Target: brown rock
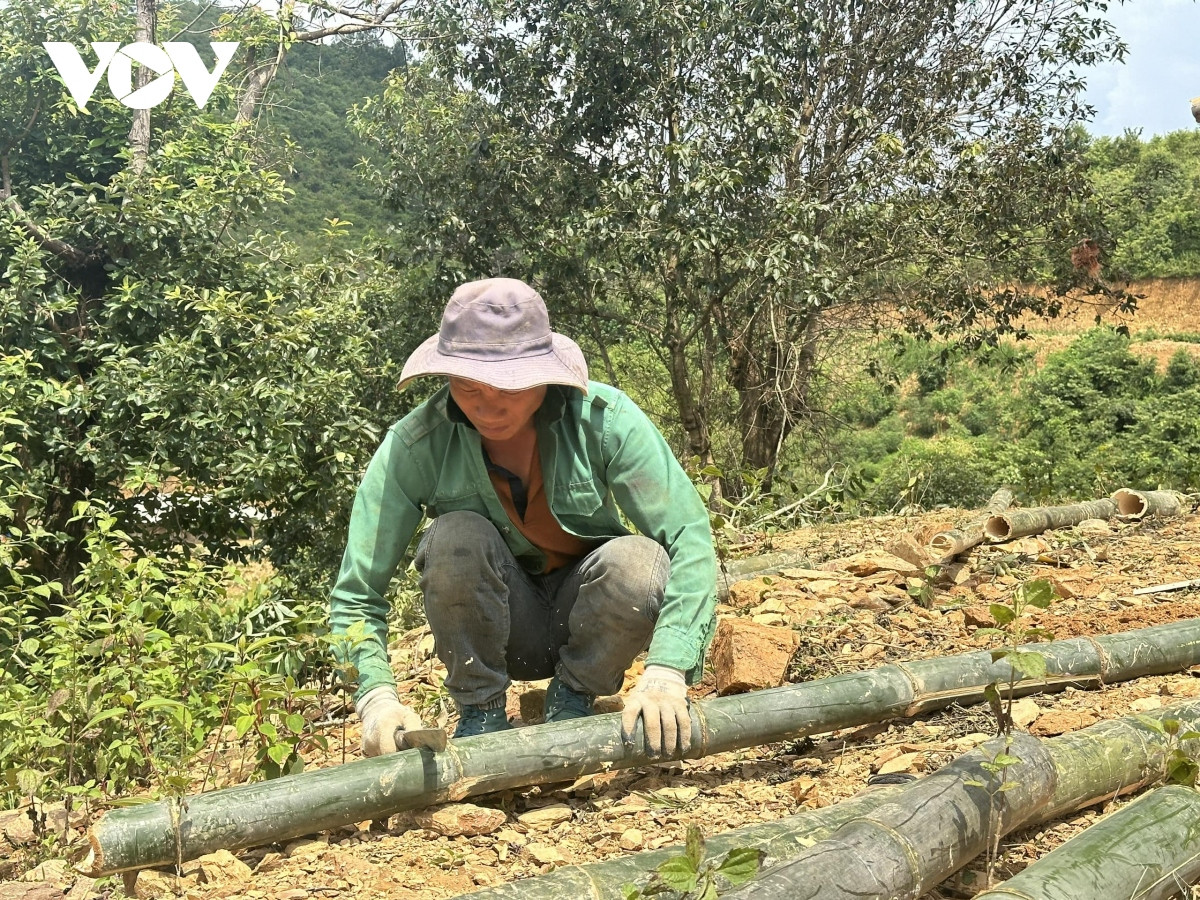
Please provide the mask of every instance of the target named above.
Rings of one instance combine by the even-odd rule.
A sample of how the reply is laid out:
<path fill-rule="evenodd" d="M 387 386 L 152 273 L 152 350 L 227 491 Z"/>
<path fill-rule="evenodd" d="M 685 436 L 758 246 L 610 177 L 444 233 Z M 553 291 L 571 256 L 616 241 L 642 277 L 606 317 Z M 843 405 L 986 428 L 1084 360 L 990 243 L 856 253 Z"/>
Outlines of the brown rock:
<path fill-rule="evenodd" d="M 961 608 L 965 626 L 969 628 L 991 627 L 995 627 L 995 623 L 987 606 L 970 606 Z"/>
<path fill-rule="evenodd" d="M 0 833 L 8 844 L 18 847 L 36 843 L 37 837 L 33 822 L 28 813 L 28 809 L 22 809 L 0 812 Z"/>
<path fill-rule="evenodd" d="M 1097 715 L 1090 711 L 1056 710 L 1045 710 L 1032 725 L 1030 730 L 1033 734 L 1043 736 L 1052 736 L 1081 729 L 1096 723 L 1100 719 Z"/>
<path fill-rule="evenodd" d="M 920 568 L 888 552 L 880 551 L 867 551 L 825 563 L 822 568 L 832 571 L 845 571 L 858 576 L 867 576 L 882 571 L 890 571 L 905 574 L 920 574 Z"/>
<path fill-rule="evenodd" d="M 719 619 L 712 649 L 712 655 L 718 694 L 723 695 L 743 692 L 778 686 L 782 683 L 788 664 L 796 645 L 795 632 L 788 628 L 755 624 L 732 616 Z"/>
<path fill-rule="evenodd" d="M 25 882 L 45 882 L 59 884 L 72 879 L 67 876 L 68 864 L 65 860 L 53 859 L 44 862 L 21 876 L 20 881 Z"/>
<path fill-rule="evenodd" d="M 413 813 L 412 819 L 416 825 L 449 837 L 484 835 L 490 834 L 503 827 L 506 821 L 506 814 L 501 810 L 464 803 L 452 803 L 444 806 L 419 810 Z"/>
<path fill-rule="evenodd" d="M 534 860 L 543 865 L 550 864 L 559 864 L 565 861 L 564 857 L 557 848 L 549 845 L 531 843 L 524 849 L 532 856 Z"/>
<path fill-rule="evenodd" d="M 200 871 L 200 880 L 207 883 L 226 882 L 241 882 L 249 880 L 252 876 L 252 871 L 248 865 L 234 856 L 230 851 L 223 849 L 201 857 L 196 862 Z"/>
<path fill-rule="evenodd" d="M 910 752 L 901 754 L 881 764 L 878 769 L 878 774 L 890 774 L 904 772 L 916 771 L 924 769 L 927 761 L 926 754 L 919 752 Z"/>
<path fill-rule="evenodd" d="M 885 545 L 884 551 L 915 566 L 918 570 L 923 570 L 934 561 L 925 548 L 919 544 L 912 536 L 907 534 L 899 536 Z"/>
<path fill-rule="evenodd" d="M 639 850 L 644 846 L 645 840 L 643 833 L 639 829 L 633 828 L 629 828 L 622 833 L 619 839 L 619 846 L 623 849 L 629 851 Z"/>
<path fill-rule="evenodd" d="M 545 829 L 573 818 L 574 813 L 571 807 L 562 803 L 555 803 L 529 810 L 518 816 L 518 822 L 527 827 Z"/>
<path fill-rule="evenodd" d="M 734 582 L 730 585 L 728 602 L 730 606 L 737 608 L 755 606 L 761 602 L 764 593 L 769 590 L 774 580 L 767 576 L 761 576 L 756 578 Z"/>
<path fill-rule="evenodd" d="M 0 900 L 61 900 L 65 895 L 60 888 L 46 884 L 0 883 Z"/>
<path fill-rule="evenodd" d="M 1012 705 L 1011 716 L 1014 724 L 1019 728 L 1027 728 L 1036 721 L 1042 712 L 1035 700 L 1027 697 L 1014 701 Z"/>

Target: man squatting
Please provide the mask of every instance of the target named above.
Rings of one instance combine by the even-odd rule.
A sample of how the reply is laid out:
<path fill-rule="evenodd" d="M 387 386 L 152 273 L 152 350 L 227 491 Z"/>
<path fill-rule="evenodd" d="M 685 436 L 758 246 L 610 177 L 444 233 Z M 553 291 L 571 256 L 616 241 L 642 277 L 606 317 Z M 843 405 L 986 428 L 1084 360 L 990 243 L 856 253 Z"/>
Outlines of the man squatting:
<path fill-rule="evenodd" d="M 630 398 L 613 386 L 588 380 L 587 364 L 577 343 L 553 331 L 540 294 L 517 279 L 496 278 L 466 283 L 453 292 L 437 332 L 412 353 L 403 367 L 400 387 L 423 375 L 445 376 L 449 382 L 391 427 L 367 468 L 355 498 L 344 557 L 331 596 L 331 629 L 339 636 L 361 621 L 364 635 L 345 652 L 359 675 L 355 707 L 363 725 L 363 754 L 373 756 L 397 750 L 397 729 L 421 728 L 420 716 L 399 701 L 387 653 L 387 588 L 424 516 L 431 520 L 418 544 L 414 561 L 437 654 L 446 667 L 445 687 L 460 712 L 454 738 L 509 729 L 505 696 L 511 681 L 549 678 L 544 715 L 548 723 L 591 715 L 596 695 L 616 694 L 631 663 L 648 646 L 645 671 L 623 706 L 622 733 L 630 742 L 640 717 L 650 755 L 686 753 L 692 733 L 686 686 L 699 680 L 715 621 L 716 560 L 705 507 L 662 435 Z M 623 527 L 618 508 L 639 533 Z"/>

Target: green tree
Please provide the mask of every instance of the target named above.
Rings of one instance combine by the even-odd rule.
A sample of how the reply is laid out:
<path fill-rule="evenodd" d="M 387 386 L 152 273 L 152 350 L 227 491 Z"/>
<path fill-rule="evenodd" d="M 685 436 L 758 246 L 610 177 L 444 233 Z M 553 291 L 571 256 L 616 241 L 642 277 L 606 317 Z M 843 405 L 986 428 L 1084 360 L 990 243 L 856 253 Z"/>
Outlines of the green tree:
<path fill-rule="evenodd" d="M 1116 237 L 1111 261 L 1120 273 L 1139 278 L 1200 275 L 1200 131 L 1178 131 L 1143 142 L 1135 131 L 1116 138 L 1099 138 L 1090 146 L 1088 154 L 1095 191 L 1102 208 L 1106 231 Z"/>
<path fill-rule="evenodd" d="M 765 0 L 750 5 L 674 0 L 561 4 L 527 0 L 475 0 L 439 8 L 435 37 L 422 44 L 423 64 L 395 75 L 382 102 L 361 108 L 359 123 L 389 160 L 376 179 L 435 284 L 501 273 L 530 279 L 601 348 L 622 336 L 641 340 L 655 353 L 671 385 L 689 456 L 712 462 L 716 429 L 730 426 L 741 442 L 736 463 L 770 473 L 787 438 L 810 416 L 824 351 L 853 325 L 898 312 L 914 330 L 989 341 L 1029 309 L 1057 311 L 1061 295 L 1086 278 L 1069 264 L 1067 249 L 1091 232 L 1080 160 L 1087 139 L 1070 126 L 1085 118 L 1076 69 L 1124 53 L 1108 24 L 1080 0 L 937 2 L 918 0 L 871 6 L 829 0 L 803 5 Z M 1002 287 L 1035 278 L 1055 280 L 1051 296 Z"/>
<path fill-rule="evenodd" d="M 166 40 L 184 35 L 196 12 L 140 0 L 136 9 L 107 0 L 59 0 L 43 4 L 0 4 L 0 76 L 7 87 L 0 101 L 0 344 L 20 362 L 3 370 L 10 407 L 0 442 L 19 463 L 0 472 L 11 488 L 0 526 L 15 535 L 39 534 L 0 575 L 55 581 L 67 596 L 84 563 L 89 519 L 76 512 L 82 500 L 109 508 L 134 547 L 189 554 L 195 546 L 229 559 L 261 548 L 323 583 L 336 540 L 330 538 L 354 485 L 354 463 L 376 439 L 383 395 L 374 379 L 392 377 L 370 328 L 388 317 L 388 283 L 372 277 L 374 262 L 360 255 L 310 261 L 277 236 L 247 232 L 246 223 L 284 195 L 283 180 L 255 134 L 254 115 L 286 47 L 332 34 L 376 29 L 396 22 L 401 4 L 344 9 L 305 22 L 290 3 L 273 16 L 259 11 L 228 13 L 198 37 L 242 41 L 242 71 L 228 73 L 202 111 L 182 89 L 153 110 L 128 110 L 101 85 L 85 110 L 77 109 L 41 45 L 44 40 Z"/>

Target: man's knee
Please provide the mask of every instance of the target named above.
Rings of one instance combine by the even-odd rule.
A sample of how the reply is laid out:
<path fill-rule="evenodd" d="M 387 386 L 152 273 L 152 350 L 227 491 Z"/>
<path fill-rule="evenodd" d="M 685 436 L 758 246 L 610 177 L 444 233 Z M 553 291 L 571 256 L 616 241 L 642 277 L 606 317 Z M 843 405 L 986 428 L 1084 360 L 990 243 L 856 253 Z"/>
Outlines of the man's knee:
<path fill-rule="evenodd" d="M 664 548 L 654 540 L 642 536 L 631 535 L 611 539 L 595 553 L 584 575 L 584 584 L 591 583 L 602 589 L 593 596 L 595 601 L 618 607 L 620 611 L 636 610 L 652 622 L 657 619 L 670 571 L 670 560 Z"/>

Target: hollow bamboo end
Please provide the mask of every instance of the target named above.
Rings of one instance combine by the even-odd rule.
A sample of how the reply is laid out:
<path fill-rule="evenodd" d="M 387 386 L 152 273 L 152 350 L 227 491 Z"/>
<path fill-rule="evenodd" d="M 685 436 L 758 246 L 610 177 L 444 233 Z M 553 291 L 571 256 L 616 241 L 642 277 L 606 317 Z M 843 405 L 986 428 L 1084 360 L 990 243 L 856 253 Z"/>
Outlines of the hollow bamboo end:
<path fill-rule="evenodd" d="M 1002 515 L 988 517 L 983 527 L 984 533 L 988 540 L 992 542 L 1003 542 L 1010 538 L 1012 531 L 1011 523 L 1007 517 Z"/>
<path fill-rule="evenodd" d="M 1147 499 L 1141 492 L 1125 488 L 1120 488 L 1112 496 L 1112 500 L 1116 505 L 1119 516 L 1135 519 L 1139 519 L 1145 516 L 1149 507 Z"/>

